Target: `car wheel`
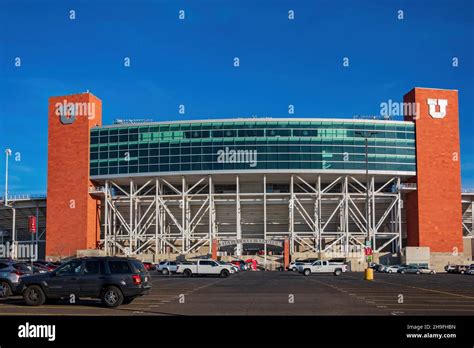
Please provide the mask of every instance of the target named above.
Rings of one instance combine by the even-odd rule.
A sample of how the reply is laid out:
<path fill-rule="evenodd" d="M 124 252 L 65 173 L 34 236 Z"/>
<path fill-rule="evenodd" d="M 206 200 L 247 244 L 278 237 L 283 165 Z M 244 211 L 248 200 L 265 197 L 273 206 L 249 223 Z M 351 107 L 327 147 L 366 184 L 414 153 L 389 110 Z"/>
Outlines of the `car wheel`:
<path fill-rule="evenodd" d="M 460 271 L 460 274 L 464 274 L 466 272 L 464 271 Z"/>
<path fill-rule="evenodd" d="M 162 272 L 163 275 L 168 275 L 169 274 L 169 270 L 167 269 L 163 269 Z"/>
<path fill-rule="evenodd" d="M 123 305 L 127 305 L 131 303 L 135 298 L 126 297 L 126 299 L 125 297 L 122 303 Z"/>
<path fill-rule="evenodd" d="M 41 287 L 37 285 L 31 285 L 26 288 L 26 289 L 23 294 L 23 297 L 26 304 L 30 306 L 38 306 L 43 305 L 46 299 L 45 295 Z"/>
<path fill-rule="evenodd" d="M 1 281 L 0 284 L 0 297 L 2 298 L 6 297 L 11 296 L 12 292 L 11 286 L 10 286 L 8 282 L 4 281 Z"/>
<path fill-rule="evenodd" d="M 303 273 L 305 276 L 309 276 L 311 273 L 310 269 L 305 269 Z"/>
<path fill-rule="evenodd" d="M 187 269 L 183 272 L 185 277 L 191 277 L 192 275 L 192 274 L 191 270 Z"/>
<path fill-rule="evenodd" d="M 123 303 L 124 298 L 122 293 L 120 289 L 114 286 L 108 286 L 103 290 L 102 294 L 101 299 L 104 305 L 110 308 L 112 308 L 117 307 Z"/>
<path fill-rule="evenodd" d="M 433 271 L 431 271 L 430 274 L 433 275 L 436 273 Z"/>
<path fill-rule="evenodd" d="M 417 271 L 416 274 L 419 275 L 420 273 L 420 271 Z"/>
<path fill-rule="evenodd" d="M 405 271 L 401 270 L 403 271 L 400 271 L 401 274 L 405 274 Z"/>
<path fill-rule="evenodd" d="M 392 273 L 392 270 L 388 270 L 388 273 Z"/>
<path fill-rule="evenodd" d="M 340 269 L 336 269 L 338 270 L 335 270 L 334 274 L 335 276 L 339 276 L 343 273 L 342 272 Z"/>
<path fill-rule="evenodd" d="M 227 278 L 229 275 L 229 271 L 227 270 L 222 270 L 220 273 L 220 277 L 223 278 Z"/>

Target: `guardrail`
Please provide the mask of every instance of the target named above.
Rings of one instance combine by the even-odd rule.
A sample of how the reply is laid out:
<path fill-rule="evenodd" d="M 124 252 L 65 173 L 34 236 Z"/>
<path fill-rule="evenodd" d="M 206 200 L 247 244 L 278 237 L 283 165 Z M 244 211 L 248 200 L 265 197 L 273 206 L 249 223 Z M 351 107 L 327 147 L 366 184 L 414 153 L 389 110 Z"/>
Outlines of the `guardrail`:
<path fill-rule="evenodd" d="M 392 188 L 392 192 L 404 191 L 408 191 L 417 190 L 417 184 L 415 183 L 402 183 L 399 185 L 393 185 Z"/>
<path fill-rule="evenodd" d="M 46 199 L 46 194 L 24 194 L 20 195 L 8 195 L 8 200 L 11 201 L 29 200 L 34 199 Z M 0 201 L 5 201 L 5 196 L 0 196 Z"/>
<path fill-rule="evenodd" d="M 94 187 L 89 187 L 89 193 L 100 192 L 106 192 L 106 190 L 104 186 L 98 186 L 96 187 L 92 186 Z"/>

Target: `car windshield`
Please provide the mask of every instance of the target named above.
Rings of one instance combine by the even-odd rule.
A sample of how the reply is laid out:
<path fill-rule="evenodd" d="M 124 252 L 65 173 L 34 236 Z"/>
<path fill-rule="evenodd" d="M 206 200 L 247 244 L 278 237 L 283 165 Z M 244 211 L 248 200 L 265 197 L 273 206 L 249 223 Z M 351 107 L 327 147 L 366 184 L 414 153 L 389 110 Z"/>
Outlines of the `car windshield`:
<path fill-rule="evenodd" d="M 78 260 L 74 260 L 69 262 L 58 268 L 57 272 L 55 273 L 58 275 L 75 275 L 80 273 L 81 271 L 81 267 L 82 261 Z"/>

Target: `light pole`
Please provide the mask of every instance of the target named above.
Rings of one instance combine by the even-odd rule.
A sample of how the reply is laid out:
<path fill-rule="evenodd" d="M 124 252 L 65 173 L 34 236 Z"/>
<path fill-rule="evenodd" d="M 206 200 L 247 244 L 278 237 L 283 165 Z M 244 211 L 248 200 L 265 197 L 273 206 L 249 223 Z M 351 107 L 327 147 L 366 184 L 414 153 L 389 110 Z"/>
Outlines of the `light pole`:
<path fill-rule="evenodd" d="M 5 192 L 4 201 L 5 206 L 8 206 L 8 160 L 12 153 L 11 149 L 7 148 L 5 151 L 6 159 L 6 164 L 5 183 Z"/>
<path fill-rule="evenodd" d="M 374 135 L 380 133 L 375 131 L 356 131 L 355 134 L 357 136 L 363 137 L 365 141 L 365 158 L 366 180 L 366 201 L 365 208 L 366 228 L 367 232 L 366 239 L 366 248 L 370 241 L 371 244 L 370 224 L 369 213 L 369 188 L 370 184 L 369 179 L 369 175 L 368 152 L 368 139 Z M 369 278 L 368 273 L 370 268 L 370 264 L 367 259 L 366 279 L 373 278 L 373 273 Z M 372 248 L 372 245 L 370 244 Z"/>

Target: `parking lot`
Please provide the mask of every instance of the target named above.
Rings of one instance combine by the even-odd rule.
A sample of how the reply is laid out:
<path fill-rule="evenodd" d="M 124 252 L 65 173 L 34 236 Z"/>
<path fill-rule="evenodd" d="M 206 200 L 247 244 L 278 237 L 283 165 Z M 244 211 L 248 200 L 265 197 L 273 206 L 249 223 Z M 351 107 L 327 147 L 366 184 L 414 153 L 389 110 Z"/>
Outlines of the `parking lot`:
<path fill-rule="evenodd" d="M 190 315 L 470 315 L 474 315 L 474 276 L 450 274 L 422 275 L 408 275 L 375 273 L 375 281 L 364 281 L 362 273 L 346 273 L 338 277 L 331 275 L 312 275 L 307 277 L 293 272 L 243 272 L 227 278 L 207 277 L 185 278 L 179 275 L 163 276 L 152 270 L 153 287 L 150 294 L 137 299 L 129 305 L 123 305 L 115 309 L 105 309 L 98 300 L 80 299 L 73 305 L 64 301 L 56 305 L 44 305 L 40 307 L 29 307 L 23 304 L 21 297 L 12 297 L 0 300 L 0 315 Z"/>

